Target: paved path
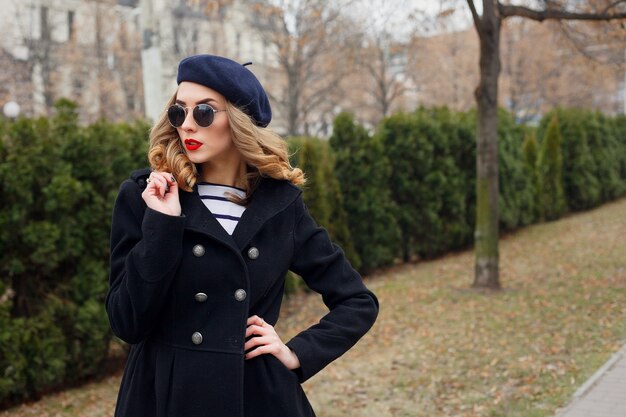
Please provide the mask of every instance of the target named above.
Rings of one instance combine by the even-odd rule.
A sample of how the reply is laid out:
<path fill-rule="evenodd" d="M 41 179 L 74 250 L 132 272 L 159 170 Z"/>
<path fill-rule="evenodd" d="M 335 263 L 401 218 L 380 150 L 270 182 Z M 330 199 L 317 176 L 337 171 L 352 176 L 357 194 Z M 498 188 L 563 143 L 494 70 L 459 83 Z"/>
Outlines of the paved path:
<path fill-rule="evenodd" d="M 625 345 L 616 353 L 586 382 L 578 390 L 574 395 L 570 404 L 556 413 L 555 417 L 626 417 L 626 345 Z"/>

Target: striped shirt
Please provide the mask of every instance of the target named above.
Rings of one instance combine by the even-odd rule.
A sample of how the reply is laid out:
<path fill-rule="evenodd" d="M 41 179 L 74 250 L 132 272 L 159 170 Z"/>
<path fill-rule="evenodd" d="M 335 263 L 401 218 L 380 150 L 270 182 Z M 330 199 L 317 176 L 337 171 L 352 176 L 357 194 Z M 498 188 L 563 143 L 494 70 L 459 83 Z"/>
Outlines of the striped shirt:
<path fill-rule="evenodd" d="M 205 182 L 198 182 L 198 192 L 200 197 L 205 205 L 226 231 L 231 236 L 246 207 L 229 201 L 226 195 L 227 192 L 235 194 L 241 197 L 245 197 L 247 193 L 243 189 L 227 185 L 217 184 Z"/>

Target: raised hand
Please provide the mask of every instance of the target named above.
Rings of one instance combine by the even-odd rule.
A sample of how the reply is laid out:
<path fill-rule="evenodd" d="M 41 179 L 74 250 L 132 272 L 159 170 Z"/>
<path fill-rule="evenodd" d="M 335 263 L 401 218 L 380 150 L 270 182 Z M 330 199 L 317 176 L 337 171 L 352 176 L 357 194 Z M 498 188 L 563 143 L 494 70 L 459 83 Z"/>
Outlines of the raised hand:
<path fill-rule="evenodd" d="M 148 207 L 152 209 L 168 215 L 177 216 L 181 216 L 181 208 L 178 191 L 179 189 L 176 181 L 174 177 L 171 173 L 165 172 L 153 171 L 147 180 L 147 184 L 146 189 L 142 192 L 142 197 Z"/>

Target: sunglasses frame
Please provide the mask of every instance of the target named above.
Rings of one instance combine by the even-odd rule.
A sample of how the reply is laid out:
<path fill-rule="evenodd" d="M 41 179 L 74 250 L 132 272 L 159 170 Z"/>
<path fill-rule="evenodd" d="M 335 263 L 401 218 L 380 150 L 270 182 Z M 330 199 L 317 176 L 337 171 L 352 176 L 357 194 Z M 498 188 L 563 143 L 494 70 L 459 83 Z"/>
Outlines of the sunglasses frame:
<path fill-rule="evenodd" d="M 208 127 L 212 125 L 214 121 L 216 113 L 226 111 L 225 109 L 221 110 L 216 110 L 211 106 L 207 104 L 202 103 L 197 105 L 192 108 L 192 115 L 194 122 L 200 127 Z M 167 113 L 168 117 L 168 121 L 172 127 L 177 128 L 181 128 L 188 116 L 190 107 L 186 107 L 179 104 L 175 103 L 168 108 Z M 211 121 L 207 125 L 203 125 L 199 123 L 197 119 L 195 114 L 196 110 L 201 111 L 200 108 L 201 106 L 205 106 L 209 109 L 212 114 Z M 170 115 L 170 110 L 173 108 L 182 108 L 184 112 L 184 118 L 182 123 L 178 126 L 173 124 Z"/>

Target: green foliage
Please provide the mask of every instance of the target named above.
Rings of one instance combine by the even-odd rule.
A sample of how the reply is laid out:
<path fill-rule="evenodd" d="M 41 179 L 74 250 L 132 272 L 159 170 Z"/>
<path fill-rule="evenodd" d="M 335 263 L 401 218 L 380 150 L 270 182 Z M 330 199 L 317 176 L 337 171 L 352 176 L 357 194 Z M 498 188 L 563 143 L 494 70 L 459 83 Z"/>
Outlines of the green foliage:
<path fill-rule="evenodd" d="M 445 134 L 457 138 L 455 141 L 451 142 L 450 150 L 457 166 L 460 170 L 465 184 L 464 191 L 465 195 L 466 217 L 465 222 L 468 228 L 466 239 L 461 243 L 464 244 L 473 242 L 473 233 L 475 225 L 476 215 L 476 111 L 472 111 L 464 113 L 453 112 L 448 122 L 444 120 L 442 124 Z"/>
<path fill-rule="evenodd" d="M 583 127 L 587 134 L 587 140 L 595 166 L 594 175 L 598 181 L 599 185 L 600 203 L 606 202 L 614 199 L 623 193 L 623 186 L 620 176 L 621 160 L 623 153 L 623 147 L 621 154 L 618 150 L 620 147 L 612 126 L 607 117 L 598 112 L 594 112 L 588 114 L 583 121 Z"/>
<path fill-rule="evenodd" d="M 565 198 L 569 209 L 574 211 L 587 209 L 597 206 L 600 202 L 600 184 L 596 175 L 596 163 L 592 155 L 592 149 L 589 145 L 587 132 L 585 131 L 584 120 L 588 115 L 587 111 L 575 109 L 557 109 L 545 115 L 542 121 L 539 136 L 541 137 L 552 117 L 557 116 L 562 140 L 561 144 L 563 163 L 563 179 Z"/>
<path fill-rule="evenodd" d="M 400 233 L 396 219 L 397 208 L 391 198 L 389 183 L 391 172 L 390 161 L 384 156 L 384 146 L 378 137 L 373 137 L 361 126 L 355 123 L 351 115 L 342 112 L 334 121 L 333 132 L 329 142 L 335 157 L 335 171 L 340 185 L 345 207 L 348 213 L 348 224 L 355 248 L 362 262 L 361 270 L 364 274 L 376 268 L 392 264 L 399 251 Z"/>
<path fill-rule="evenodd" d="M 626 191 L 626 120 L 623 115 L 615 118 L 609 118 L 597 112 L 578 109 L 569 109 L 557 108 L 549 113 L 543 118 L 540 131 L 546 132 L 549 123 L 554 116 L 558 117 L 562 141 L 561 145 L 563 164 L 563 186 L 566 203 L 571 211 L 588 209 L 623 195 Z"/>
<path fill-rule="evenodd" d="M 624 195 L 626 192 L 626 115 L 620 115 L 611 120 L 615 139 L 615 153 L 618 160 L 618 171 L 621 184 L 619 191 L 619 195 Z"/>
<path fill-rule="evenodd" d="M 27 365 L 25 371 L 27 393 L 37 393 L 56 384 L 65 377 L 65 369 L 69 358 L 67 354 L 65 336 L 53 319 L 53 315 L 43 312 L 37 316 L 25 318 L 23 327 L 19 331 L 20 353 L 27 359 Z"/>
<path fill-rule="evenodd" d="M 543 218 L 550 220 L 560 217 L 566 210 L 566 205 L 563 188 L 563 161 L 561 151 L 561 134 L 559 128 L 558 118 L 555 115 L 548 126 L 544 139 L 543 139 L 539 156 L 537 163 L 539 174 L 539 198 L 540 212 Z"/>
<path fill-rule="evenodd" d="M 0 401 L 19 397 L 32 398 L 42 391 L 64 382 L 96 374 L 107 353 L 110 331 L 103 303 L 107 288 L 110 222 L 112 208 L 119 184 L 132 170 L 147 164 L 146 158 L 148 125 L 142 122 L 117 125 L 102 121 L 87 127 L 78 126 L 77 107 L 67 99 L 56 103 L 54 116 L 49 119 L 19 119 L 12 123 L 0 123 L 0 191 L 4 197 L 0 211 L 0 281 L 3 287 L 14 294 L 0 303 Z"/>
<path fill-rule="evenodd" d="M 292 294 L 304 289 L 306 285 L 300 276 L 296 274 L 291 271 L 288 271 L 285 280 L 285 294 Z"/>
<path fill-rule="evenodd" d="M 344 251 L 355 270 L 360 268 L 360 259 L 354 248 L 353 242 L 348 227 L 347 214 L 343 204 L 343 199 L 334 170 L 334 160 L 329 150 L 328 142 L 315 138 L 295 137 L 288 140 L 291 158 L 289 163 L 302 169 L 307 180 L 303 187 L 303 194 L 305 202 L 312 216 L 318 224 L 327 230 L 333 242 L 337 243 Z M 287 277 L 287 286 L 288 292 L 304 286 L 302 280 L 295 278 L 295 274 L 290 273 Z"/>
<path fill-rule="evenodd" d="M 26 376 L 27 360 L 21 349 L 21 332 L 24 327 L 24 318 L 16 319 L 11 318 L 10 313 L 11 304 L 7 297 L 4 286 L 0 295 L 0 338 L 0 403 L 4 399 L 12 397 L 17 397 L 19 393 L 24 392 L 26 387 Z"/>
<path fill-rule="evenodd" d="M 293 138 L 289 141 L 291 147 L 299 149 L 294 158 L 293 163 L 304 171 L 307 182 L 303 187 L 304 199 L 312 215 L 319 225 L 326 228 L 332 240 L 338 244 L 343 249 L 354 268 L 359 269 L 361 262 L 359 257 L 354 248 L 348 225 L 348 216 L 344 206 L 343 198 L 338 180 L 334 171 L 335 161 L 327 141 L 314 138 Z"/>
<path fill-rule="evenodd" d="M 471 234 L 471 229 L 467 222 L 467 182 L 458 164 L 453 150 L 459 149 L 463 145 L 455 125 L 454 115 L 446 108 L 438 109 L 420 109 L 413 114 L 399 113 L 385 119 L 381 122 L 376 137 L 384 144 L 384 154 L 392 164 L 389 188 L 396 208 L 395 215 L 401 230 L 402 258 L 406 261 L 417 255 L 421 257 L 431 257 L 442 252 L 465 244 Z"/>
<path fill-rule="evenodd" d="M 391 165 L 388 185 L 393 203 L 387 210 L 392 213 L 400 228 L 400 246 L 396 256 L 409 261 L 413 256 L 428 257 L 471 243 L 476 204 L 475 175 L 475 112 L 462 113 L 452 112 L 445 108 L 422 108 L 413 113 L 399 113 L 383 119 L 373 139 L 381 141 L 383 154 Z M 561 144 L 558 125 L 554 125 L 539 147 L 535 138 L 535 130 L 516 124 L 512 114 L 499 110 L 499 212 L 500 228 L 504 230 L 527 225 L 541 218 L 556 218 L 566 212 L 569 204 L 573 208 L 590 207 L 623 194 L 626 187 L 626 159 L 625 154 L 626 118 L 609 119 L 597 113 L 556 110 L 555 114 L 565 113 L 568 149 Z M 366 172 L 372 172 L 371 164 L 364 154 L 377 155 L 374 150 L 363 151 L 370 145 L 367 132 L 360 126 L 355 125 L 349 115 L 341 114 L 335 122 L 335 132 L 330 142 L 337 156 L 337 174 L 343 184 L 348 181 L 349 192 L 364 188 L 368 181 L 359 177 L 355 167 L 360 166 Z M 359 218 L 363 203 L 346 206 L 351 222 Z M 365 234 L 351 223 L 354 241 L 366 242 L 371 234 Z M 352 202 L 364 201 L 356 193 L 347 199 Z M 540 137 L 546 133 L 546 121 L 538 130 Z"/>
<path fill-rule="evenodd" d="M 500 109 L 499 114 L 499 144 L 498 148 L 499 158 L 499 197 L 500 227 L 504 230 L 511 229 L 532 223 L 535 219 L 535 189 L 531 178 L 528 174 L 522 147 L 525 132 L 522 126 L 516 124 L 513 115 Z"/>
<path fill-rule="evenodd" d="M 538 166 L 537 168 L 538 154 L 538 148 L 535 131 L 533 130 L 527 132 L 523 144 L 523 151 L 525 164 L 524 169 L 525 175 L 530 179 L 532 186 L 532 192 L 534 197 L 533 202 L 534 203 L 533 218 L 535 220 L 541 218 L 540 210 L 539 197 L 540 188 Z"/>

